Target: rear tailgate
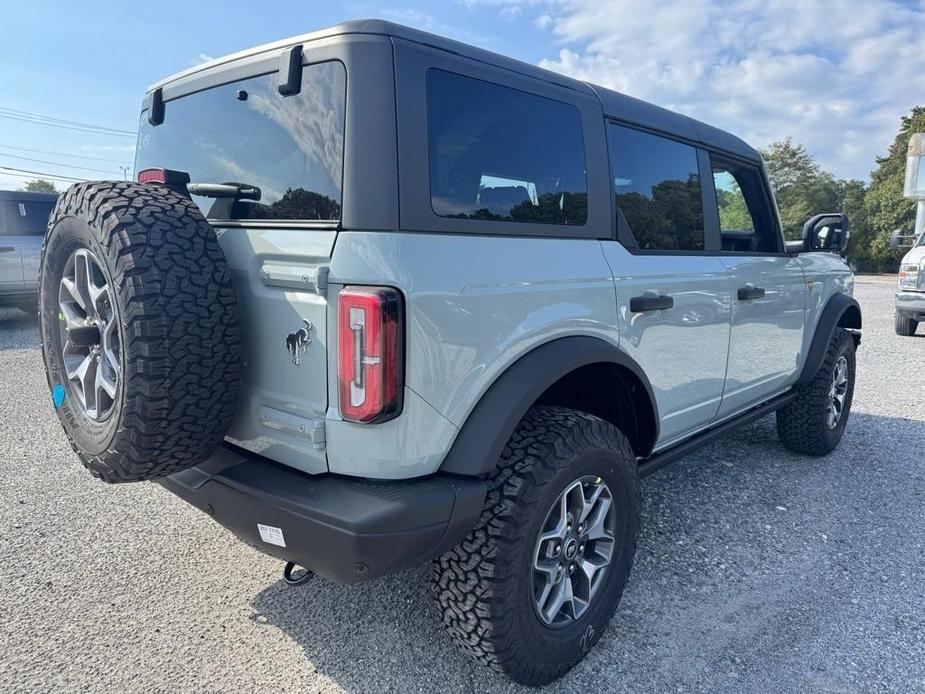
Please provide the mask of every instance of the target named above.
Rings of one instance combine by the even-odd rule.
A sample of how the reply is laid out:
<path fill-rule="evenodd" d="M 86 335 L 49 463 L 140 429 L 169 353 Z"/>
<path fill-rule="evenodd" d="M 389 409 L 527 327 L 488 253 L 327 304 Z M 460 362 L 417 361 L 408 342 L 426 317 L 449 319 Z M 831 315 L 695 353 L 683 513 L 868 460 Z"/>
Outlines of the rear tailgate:
<path fill-rule="evenodd" d="M 242 77 L 242 69 L 232 63 L 202 72 L 180 90 L 165 91 L 162 123 L 142 112 L 135 169 L 164 168 L 187 172 L 196 187 L 193 199 L 216 230 L 232 271 L 243 346 L 242 387 L 236 415 L 227 439 L 244 448 L 308 472 L 325 472 L 324 420 L 327 403 L 327 302 L 325 295 L 326 272 L 340 224 L 344 151 L 346 72 L 343 62 L 328 60 L 303 66 L 300 92 L 280 95 L 278 75 L 254 65 L 255 75 Z"/>
<path fill-rule="evenodd" d="M 232 271 L 242 336 L 243 358 L 241 395 L 236 416 L 228 434 L 229 440 L 245 448 L 309 472 L 325 471 L 324 440 L 324 419 L 327 401 L 326 273 L 337 231 L 317 229 L 259 229 L 242 227 L 221 229 L 219 239 Z"/>

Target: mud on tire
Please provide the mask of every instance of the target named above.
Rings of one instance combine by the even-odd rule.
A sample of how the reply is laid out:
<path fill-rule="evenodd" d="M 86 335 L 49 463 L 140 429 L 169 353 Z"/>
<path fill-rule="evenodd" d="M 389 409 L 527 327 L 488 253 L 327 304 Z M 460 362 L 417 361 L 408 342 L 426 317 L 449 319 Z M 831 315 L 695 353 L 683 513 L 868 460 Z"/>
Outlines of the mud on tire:
<path fill-rule="evenodd" d="M 154 479 L 201 463 L 220 445 L 235 409 L 239 370 L 239 331 L 229 270 L 215 234 L 192 201 L 165 187 L 121 182 L 95 182 L 74 185 L 61 196 L 51 217 L 42 254 L 39 301 L 43 356 L 58 415 L 71 444 L 85 466 L 106 483 Z M 110 292 L 102 300 L 112 316 L 112 360 L 119 368 L 107 417 L 89 416 L 63 359 L 64 342 L 70 337 L 60 303 L 62 276 L 75 251 L 91 253 Z"/>
<path fill-rule="evenodd" d="M 557 407 L 538 407 L 529 411 L 502 452 L 498 469 L 491 479 L 484 510 L 475 528 L 458 546 L 433 562 L 431 587 L 437 611 L 445 629 L 461 650 L 476 660 L 522 684 L 539 685 L 553 681 L 583 659 L 601 635 L 616 608 L 630 571 L 638 537 L 640 500 L 635 457 L 626 437 L 614 426 L 592 415 Z M 549 507 L 566 485 L 585 474 L 600 476 L 611 490 L 616 517 L 614 547 L 605 581 L 584 613 L 570 624 L 557 628 L 544 625 L 535 612 L 531 587 L 534 544 Z"/>

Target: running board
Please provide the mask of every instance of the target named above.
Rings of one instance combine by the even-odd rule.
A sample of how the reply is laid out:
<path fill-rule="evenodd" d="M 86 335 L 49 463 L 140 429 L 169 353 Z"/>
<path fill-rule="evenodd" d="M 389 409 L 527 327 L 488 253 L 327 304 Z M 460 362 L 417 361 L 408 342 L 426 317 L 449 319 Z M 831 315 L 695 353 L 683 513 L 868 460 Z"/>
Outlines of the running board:
<path fill-rule="evenodd" d="M 658 453 L 640 462 L 638 470 L 639 477 L 645 477 L 658 471 L 670 464 L 731 431 L 754 421 L 790 403 L 796 396 L 795 391 L 790 391 L 731 419 L 706 430 L 679 444 Z"/>

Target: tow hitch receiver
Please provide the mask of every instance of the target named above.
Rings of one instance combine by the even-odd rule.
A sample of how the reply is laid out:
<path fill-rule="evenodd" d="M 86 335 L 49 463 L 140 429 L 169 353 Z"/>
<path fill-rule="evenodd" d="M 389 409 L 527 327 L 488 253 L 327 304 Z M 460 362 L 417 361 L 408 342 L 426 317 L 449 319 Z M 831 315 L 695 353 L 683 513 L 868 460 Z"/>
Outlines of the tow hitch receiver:
<path fill-rule="evenodd" d="M 291 586 L 296 586 L 301 585 L 307 582 L 315 576 L 313 572 L 300 566 L 298 571 L 294 571 L 298 565 L 293 562 L 287 562 L 284 568 L 283 574 L 283 578 L 286 583 Z"/>

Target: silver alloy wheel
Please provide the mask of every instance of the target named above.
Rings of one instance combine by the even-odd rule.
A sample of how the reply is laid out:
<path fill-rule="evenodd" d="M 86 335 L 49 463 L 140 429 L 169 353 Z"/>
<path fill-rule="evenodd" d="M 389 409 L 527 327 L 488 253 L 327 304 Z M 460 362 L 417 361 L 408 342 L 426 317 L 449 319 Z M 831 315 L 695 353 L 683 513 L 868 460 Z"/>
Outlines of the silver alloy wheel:
<path fill-rule="evenodd" d="M 833 378 L 829 393 L 829 400 L 827 414 L 827 422 L 830 429 L 835 429 L 843 415 L 844 405 L 849 386 L 848 363 L 845 356 L 840 356 L 835 364 L 833 372 Z"/>
<path fill-rule="evenodd" d="M 535 611 L 545 625 L 555 627 L 564 626 L 578 618 L 586 611 L 605 577 L 613 553 L 616 518 L 611 491 L 601 478 L 592 475 L 582 477 L 569 484 L 557 498 L 549 510 L 535 545 L 532 584 Z"/>
<path fill-rule="evenodd" d="M 105 420 L 112 411 L 116 401 L 120 375 L 120 343 L 112 291 L 97 259 L 87 248 L 79 248 L 68 258 L 60 283 L 58 300 L 63 362 L 71 390 L 89 417 L 97 421 Z"/>

